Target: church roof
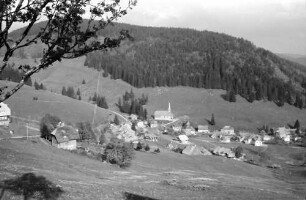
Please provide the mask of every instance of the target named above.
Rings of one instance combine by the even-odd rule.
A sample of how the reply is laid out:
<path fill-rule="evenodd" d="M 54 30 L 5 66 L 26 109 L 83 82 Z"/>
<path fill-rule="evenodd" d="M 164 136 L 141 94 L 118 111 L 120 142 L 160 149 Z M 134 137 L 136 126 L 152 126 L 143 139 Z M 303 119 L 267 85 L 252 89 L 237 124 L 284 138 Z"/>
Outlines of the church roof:
<path fill-rule="evenodd" d="M 173 114 L 171 112 L 167 111 L 155 111 L 154 114 L 155 117 L 164 116 L 172 116 Z"/>

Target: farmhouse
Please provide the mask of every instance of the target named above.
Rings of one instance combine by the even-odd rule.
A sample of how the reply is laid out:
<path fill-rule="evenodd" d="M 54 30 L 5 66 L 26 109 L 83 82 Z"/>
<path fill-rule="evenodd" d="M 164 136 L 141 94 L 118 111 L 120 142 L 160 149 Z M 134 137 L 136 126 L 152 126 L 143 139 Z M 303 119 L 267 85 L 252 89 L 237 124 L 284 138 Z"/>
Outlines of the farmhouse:
<path fill-rule="evenodd" d="M 189 142 L 189 138 L 185 135 L 180 135 L 176 138 L 183 144 L 188 144 Z"/>
<path fill-rule="evenodd" d="M 75 140 L 79 139 L 79 135 L 76 129 L 75 129 L 71 126 L 70 126 L 64 125 L 66 126 L 56 128 L 55 130 L 50 133 L 55 137 L 52 137 L 52 145 L 54 145 L 58 147 L 59 148 L 69 150 L 75 150 L 77 147 L 77 141 Z"/>
<path fill-rule="evenodd" d="M 154 118 L 155 120 L 166 121 L 172 121 L 173 119 L 173 115 L 171 111 L 171 108 L 170 103 L 169 101 L 169 106 L 167 111 L 155 111 L 154 114 Z"/>
<path fill-rule="evenodd" d="M 11 110 L 5 103 L 1 102 L 0 105 L 0 125 L 8 126 L 10 122 Z"/>
<path fill-rule="evenodd" d="M 223 126 L 225 127 L 220 130 L 222 134 L 233 135 L 235 135 L 234 128 L 230 126 Z"/>
<path fill-rule="evenodd" d="M 210 132 L 208 126 L 209 125 L 198 125 L 198 133 L 200 133 L 209 134 Z"/>
<path fill-rule="evenodd" d="M 284 127 L 279 127 L 276 131 L 276 136 L 282 139 L 286 142 L 290 142 L 291 138 L 291 132 L 295 132 L 296 129 L 292 129 Z"/>

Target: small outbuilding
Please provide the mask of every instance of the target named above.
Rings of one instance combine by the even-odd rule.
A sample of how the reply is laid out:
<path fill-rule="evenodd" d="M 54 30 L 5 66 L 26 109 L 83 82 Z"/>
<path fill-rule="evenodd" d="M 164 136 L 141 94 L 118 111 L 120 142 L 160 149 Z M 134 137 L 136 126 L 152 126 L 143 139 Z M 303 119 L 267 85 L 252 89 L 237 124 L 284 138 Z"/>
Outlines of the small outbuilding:
<path fill-rule="evenodd" d="M 234 128 L 230 126 L 225 126 L 219 131 L 223 134 L 232 135 L 235 135 Z"/>
<path fill-rule="evenodd" d="M 198 125 L 198 133 L 209 134 L 210 132 L 208 126 L 209 125 Z"/>
<path fill-rule="evenodd" d="M 180 135 L 177 137 L 179 141 L 183 144 L 188 144 L 189 143 L 189 139 L 188 136 L 184 135 Z"/>
<path fill-rule="evenodd" d="M 8 105 L 2 102 L 0 104 L 0 127 L 1 125 L 4 126 L 9 126 L 11 114 L 11 110 L 8 106 Z"/>
<path fill-rule="evenodd" d="M 77 140 L 79 139 L 79 135 L 78 131 L 71 126 L 65 125 L 66 126 L 59 127 L 55 129 L 55 130 L 51 132 L 51 135 L 53 135 L 52 140 L 52 145 L 56 146 L 59 148 L 67 150 L 75 150 L 77 147 Z"/>

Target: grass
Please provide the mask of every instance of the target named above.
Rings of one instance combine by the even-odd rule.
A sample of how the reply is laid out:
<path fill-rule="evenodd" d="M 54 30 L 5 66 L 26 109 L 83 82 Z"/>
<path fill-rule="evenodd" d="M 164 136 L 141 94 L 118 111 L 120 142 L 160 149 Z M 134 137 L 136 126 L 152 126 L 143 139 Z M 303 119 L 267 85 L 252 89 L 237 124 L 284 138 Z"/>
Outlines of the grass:
<path fill-rule="evenodd" d="M 210 90 L 186 87 L 178 87 L 170 88 L 166 87 L 154 88 L 134 88 L 128 84 L 120 80 L 113 80 L 109 78 L 103 78 L 101 74 L 100 79 L 98 93 L 106 97 L 109 107 L 113 109 L 117 109 L 115 105 L 124 93 L 132 88 L 136 95 L 146 94 L 150 97 L 147 107 L 149 115 L 152 115 L 155 110 L 166 110 L 168 106 L 168 102 L 171 102 L 172 111 L 176 117 L 187 115 L 197 124 L 207 124 L 206 119 L 210 120 L 212 112 L 214 114 L 216 123 L 218 128 L 228 125 L 234 126 L 236 129 L 257 131 L 257 128 L 266 124 L 270 127 L 284 126 L 288 123 L 292 123 L 298 119 L 302 127 L 306 127 L 306 114 L 305 110 L 301 110 L 292 106 L 287 105 L 280 107 L 271 102 L 257 101 L 250 103 L 237 95 L 237 103 L 230 103 L 225 101 L 220 97 L 225 92 L 221 90 Z M 60 63 L 56 63 L 51 67 L 38 73 L 33 76 L 33 81 L 36 80 L 43 83 L 49 90 L 61 94 L 62 86 L 72 86 L 76 89 L 80 88 L 82 99 L 85 101 L 97 91 L 97 85 L 99 77 L 99 72 L 84 66 L 85 57 L 81 57 L 73 60 L 64 60 Z M 16 59 L 12 62 L 19 63 L 33 63 L 33 60 L 29 59 L 24 60 L 20 59 Z M 82 84 L 82 80 L 86 80 L 86 84 Z"/>
<path fill-rule="evenodd" d="M 53 93 L 49 91 L 40 90 L 36 90 L 32 87 L 24 86 L 23 88 L 10 98 L 5 101 L 11 109 L 13 116 L 17 116 L 21 118 L 25 118 L 27 120 L 39 121 L 45 114 L 49 113 L 57 116 L 62 120 L 67 123 L 67 122 L 74 123 L 82 121 L 87 121 L 92 122 L 94 116 L 94 112 L 95 106 L 91 104 L 84 102 L 72 99 L 68 97 Z M 111 113 L 104 109 L 97 107 L 95 117 L 95 122 L 98 123 L 108 121 Z M 0 83 L 1 85 L 6 84 L 11 87 L 16 83 L 1 81 Z M 38 97 L 37 101 L 33 101 L 33 97 Z"/>
<path fill-rule="evenodd" d="M 33 139 L 29 141 L 23 140 L 18 140 L 0 141 L 0 157 L 1 161 L 0 168 L 0 181 L 13 179 L 24 174 L 32 173 L 37 177 L 43 177 L 58 187 L 60 187 L 63 192 L 59 199 L 123 199 L 124 194 L 128 193 L 143 197 L 149 197 L 155 199 L 259 199 L 300 199 L 301 192 L 305 192 L 305 188 L 296 194 L 292 184 L 281 181 L 275 178 L 271 170 L 241 162 L 216 156 L 188 156 L 167 150 L 163 147 L 160 154 L 136 152 L 136 157 L 130 168 L 124 170 L 114 166 L 92 159 L 72 153 L 54 148 L 41 142 L 40 139 Z M 10 199 L 17 196 L 8 192 L 5 197 Z"/>

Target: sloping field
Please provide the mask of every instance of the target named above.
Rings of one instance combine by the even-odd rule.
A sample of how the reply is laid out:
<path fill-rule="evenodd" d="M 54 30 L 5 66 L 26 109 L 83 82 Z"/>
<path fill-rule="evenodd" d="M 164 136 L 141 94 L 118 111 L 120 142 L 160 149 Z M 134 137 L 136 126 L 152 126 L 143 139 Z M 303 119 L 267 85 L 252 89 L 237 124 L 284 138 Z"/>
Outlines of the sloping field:
<path fill-rule="evenodd" d="M 176 117 L 184 115 L 190 116 L 192 120 L 199 124 L 206 124 L 206 119 L 210 120 L 212 112 L 214 113 L 216 122 L 218 127 L 226 125 L 231 125 L 239 129 L 256 130 L 266 124 L 270 127 L 274 127 L 283 126 L 289 123 L 293 124 L 298 118 L 302 127 L 306 127 L 306 111 L 287 105 L 280 107 L 270 102 L 257 101 L 250 103 L 237 95 L 237 103 L 231 103 L 224 101 L 220 96 L 225 92 L 221 90 L 209 90 L 186 87 L 178 87 L 170 88 L 166 87 L 156 88 L 134 88 L 128 84 L 120 80 L 115 80 L 108 78 L 103 78 L 102 73 L 84 66 L 85 57 L 71 60 L 64 60 L 47 69 L 40 72 L 33 77 L 33 83 L 36 79 L 39 83 L 42 82 L 48 89 L 60 94 L 63 86 L 71 86 L 75 88 L 75 91 L 80 88 L 82 100 L 87 101 L 89 97 L 93 95 L 97 88 L 98 79 L 100 80 L 99 83 L 98 93 L 106 97 L 109 106 L 113 109 L 117 109 L 115 104 L 124 93 L 132 88 L 136 95 L 140 95 L 143 93 L 149 95 L 149 101 L 147 107 L 150 116 L 156 110 L 166 110 L 168 106 L 168 102 L 171 102 L 172 110 Z M 14 64 L 19 64 L 23 62 L 28 63 L 34 61 L 16 59 Z M 86 84 L 82 84 L 82 80 L 85 80 Z"/>
<path fill-rule="evenodd" d="M 91 104 L 72 99 L 58 94 L 53 93 L 49 91 L 40 90 L 36 90 L 32 87 L 24 86 L 23 88 L 10 98 L 5 101 L 11 109 L 12 115 L 29 120 L 39 121 L 47 113 L 58 116 L 61 119 L 66 122 L 74 123 L 82 121 L 88 121 L 92 122 L 94 114 L 94 110 L 95 106 Z M 110 112 L 100 108 L 96 108 L 95 122 L 100 122 L 107 121 L 109 116 Z M 10 86 L 14 85 L 16 83 L 0 81 L 1 85 L 6 84 Z M 39 100 L 33 100 L 33 97 L 37 97 Z"/>
<path fill-rule="evenodd" d="M 143 197 L 149 197 L 159 199 L 259 199 L 302 199 L 303 191 L 296 192 L 295 185 L 278 180 L 274 178 L 272 172 L 268 169 L 221 157 L 211 156 L 188 156 L 172 152 L 165 149 L 161 149 L 161 153 L 157 154 L 137 152 L 136 157 L 130 169 L 123 170 L 102 162 L 51 147 L 43 143 L 39 140 L 25 141 L 20 140 L 0 141 L 0 158 L 2 162 L 0 164 L 0 182 L 4 180 L 10 180 L 14 182 L 21 181 L 15 178 L 32 172 L 36 178 L 31 179 L 31 186 L 26 188 L 35 188 L 36 180 L 44 177 L 43 181 L 50 181 L 59 189 L 63 192 L 58 199 L 123 199 L 123 193 L 136 194 Z M 4 199 L 16 199 L 17 195 L 6 190 L 0 185 L 5 194 Z M 24 176 L 21 180 L 26 179 Z"/>

